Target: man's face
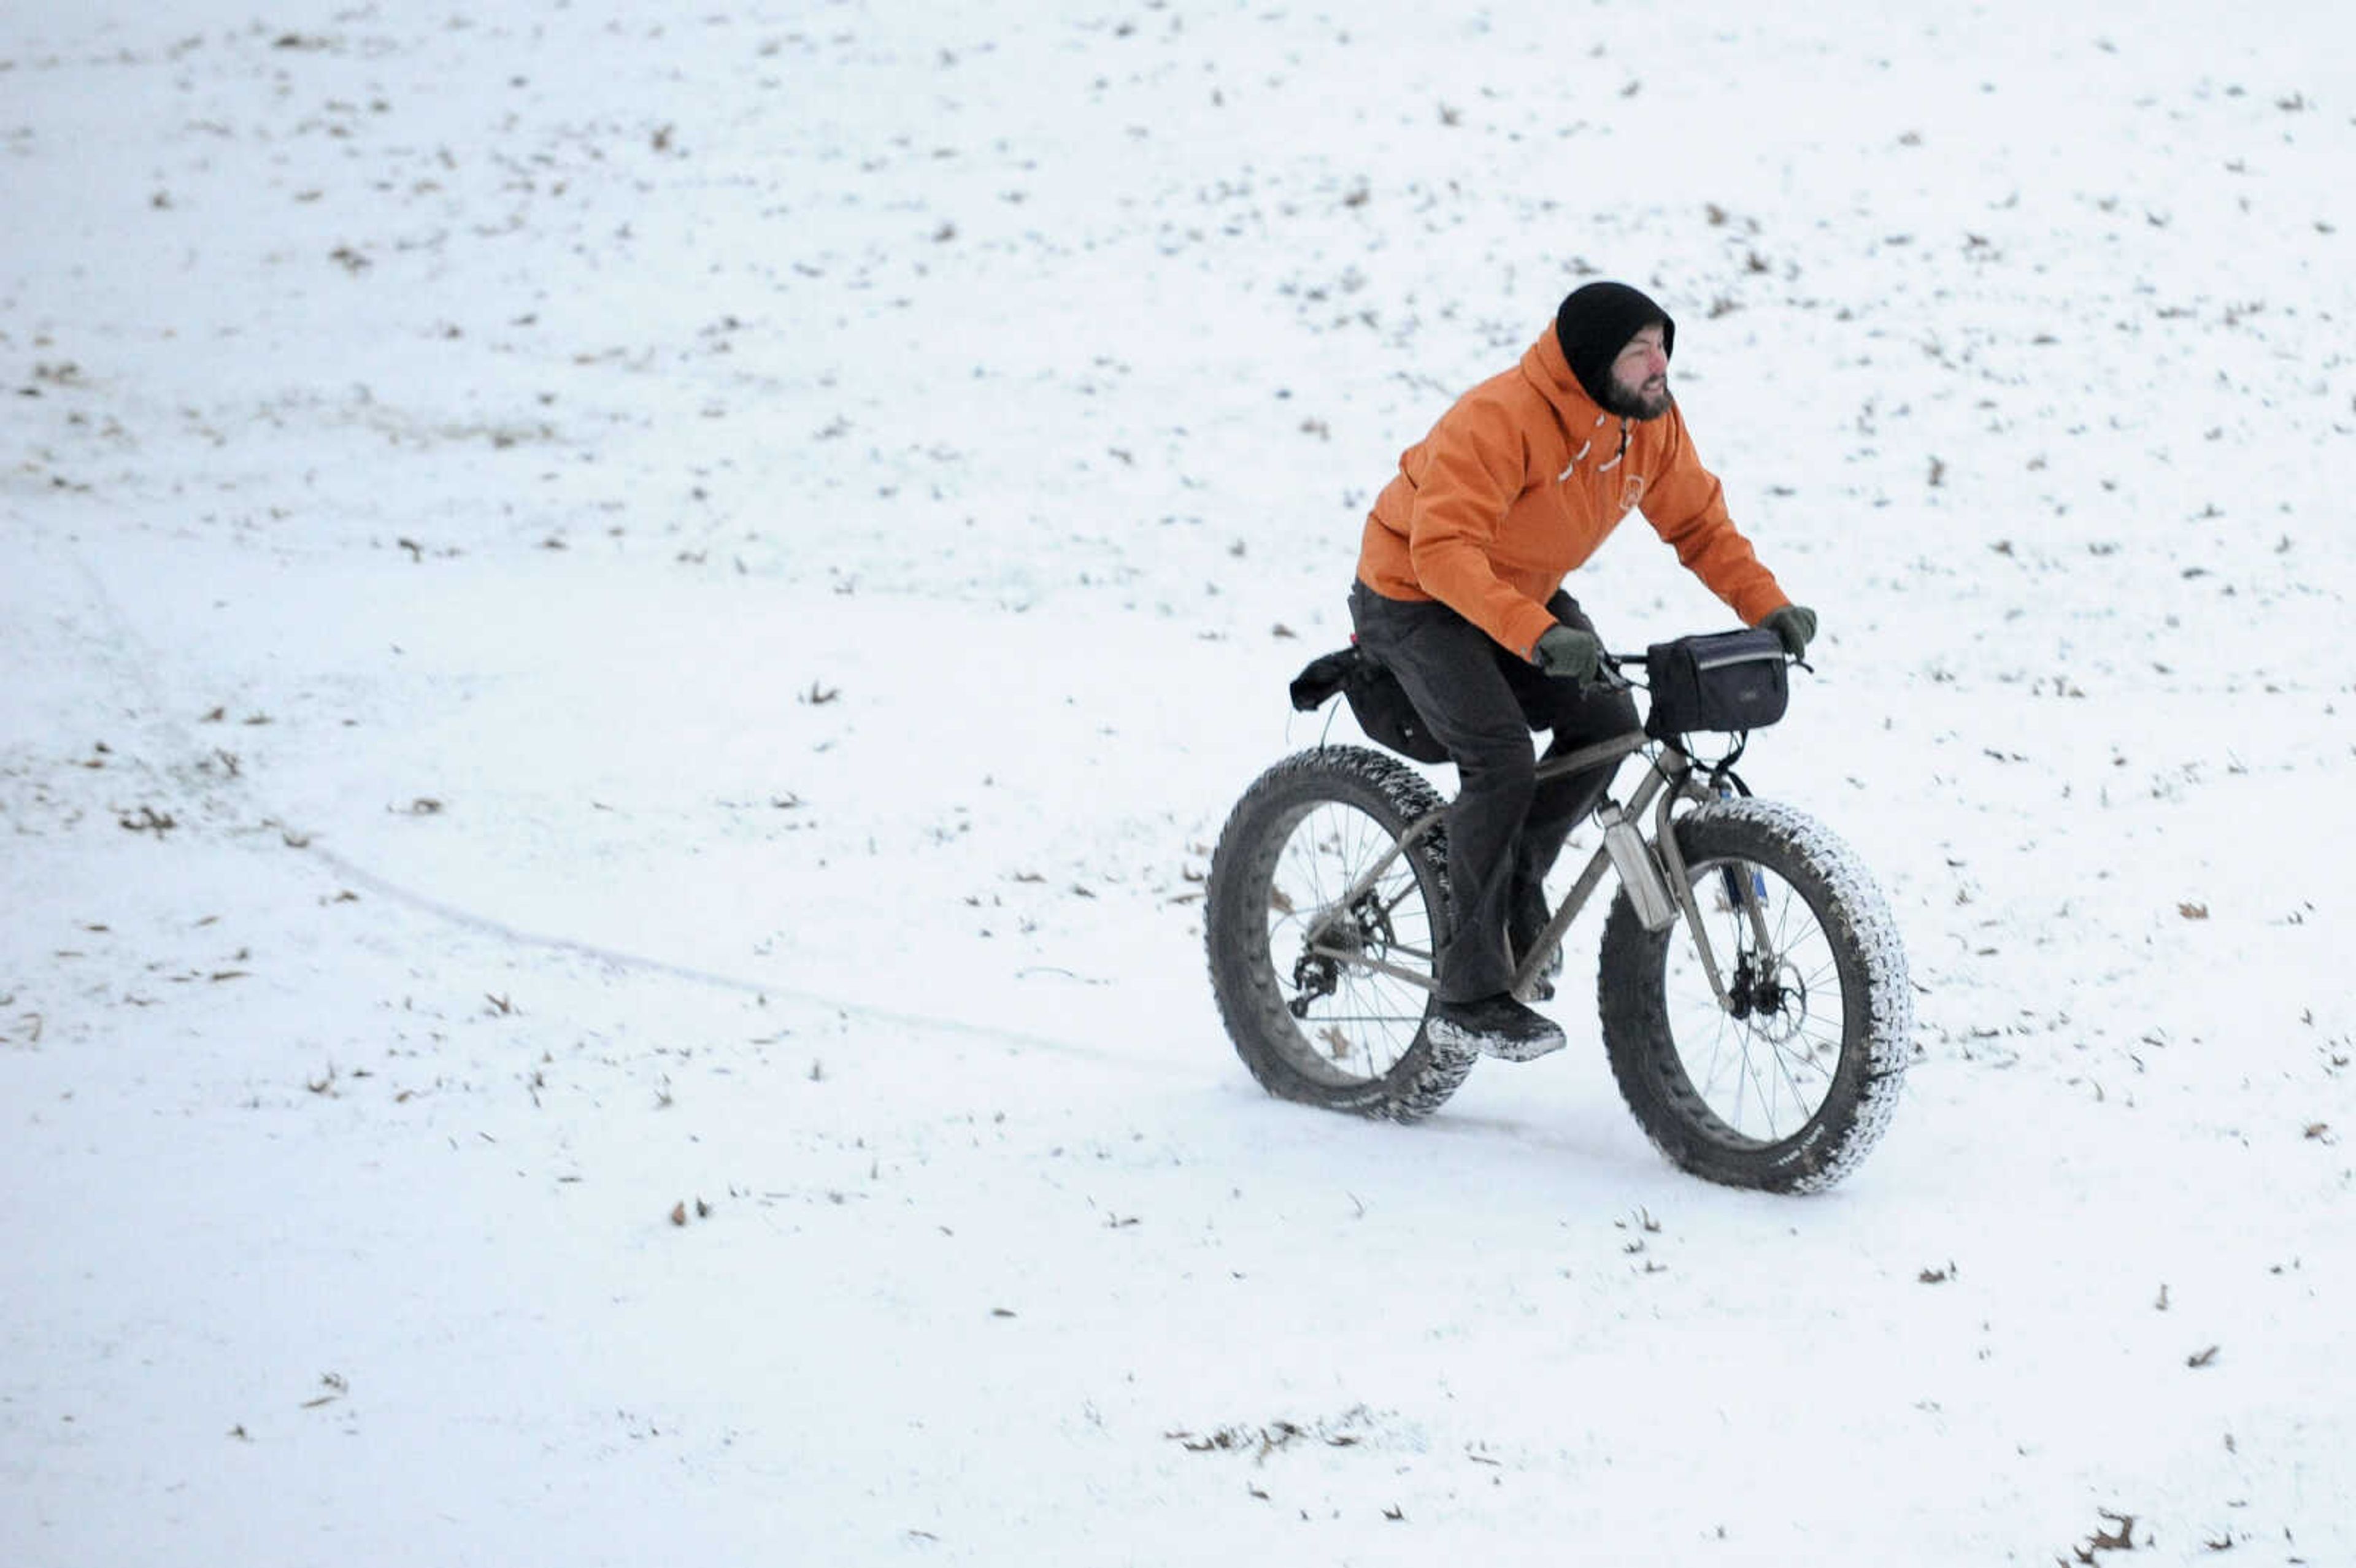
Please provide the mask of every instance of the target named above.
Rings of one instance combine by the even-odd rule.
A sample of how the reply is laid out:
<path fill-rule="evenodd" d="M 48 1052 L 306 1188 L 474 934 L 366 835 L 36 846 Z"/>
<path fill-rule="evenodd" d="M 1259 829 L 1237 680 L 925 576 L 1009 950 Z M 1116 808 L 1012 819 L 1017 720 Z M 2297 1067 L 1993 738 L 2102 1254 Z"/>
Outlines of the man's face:
<path fill-rule="evenodd" d="M 1652 420 L 1666 412 L 1672 404 L 1666 379 L 1667 362 L 1665 327 L 1656 324 L 1638 331 L 1621 350 L 1611 366 L 1612 411 L 1640 420 Z"/>

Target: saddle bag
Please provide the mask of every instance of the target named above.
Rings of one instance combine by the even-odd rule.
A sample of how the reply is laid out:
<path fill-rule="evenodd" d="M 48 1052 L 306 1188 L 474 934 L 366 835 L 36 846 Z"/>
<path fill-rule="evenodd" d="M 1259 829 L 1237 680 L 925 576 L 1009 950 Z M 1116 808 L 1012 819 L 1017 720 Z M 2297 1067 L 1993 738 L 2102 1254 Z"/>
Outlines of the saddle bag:
<path fill-rule="evenodd" d="M 1788 701 L 1787 661 L 1781 640 L 1772 631 L 1751 630 L 1693 635 L 1649 646 L 1645 655 L 1651 705 L 1645 726 L 1647 732 L 1661 741 L 1697 731 L 1740 732 L 1772 725 L 1783 716 Z"/>
<path fill-rule="evenodd" d="M 1449 752 L 1435 738 L 1392 671 L 1355 645 L 1312 660 L 1290 684 L 1290 699 L 1297 711 L 1312 711 L 1339 692 L 1345 698 L 1361 730 L 1380 745 L 1421 763 L 1435 763 L 1449 761 Z"/>

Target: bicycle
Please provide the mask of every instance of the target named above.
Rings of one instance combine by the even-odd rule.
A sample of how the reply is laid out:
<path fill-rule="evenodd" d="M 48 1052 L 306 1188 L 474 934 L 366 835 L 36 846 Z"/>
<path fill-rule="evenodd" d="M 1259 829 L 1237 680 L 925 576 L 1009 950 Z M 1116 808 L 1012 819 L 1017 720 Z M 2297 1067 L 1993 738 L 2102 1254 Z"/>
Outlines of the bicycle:
<path fill-rule="evenodd" d="M 1515 972 L 1515 995 L 1532 1000 L 1571 925 L 1609 873 L 1619 879 L 1601 934 L 1597 988 L 1603 1045 L 1621 1093 L 1647 1136 L 1676 1167 L 1716 1183 L 1782 1192 L 1822 1190 L 1854 1169 L 1882 1135 L 1894 1109 L 1912 1040 L 1912 989 L 1899 929 L 1869 870 L 1833 833 L 1799 810 L 1755 798 L 1733 770 L 1751 731 L 1782 716 L 1787 667 L 1772 633 L 1694 637 L 1604 658 L 1605 678 L 1649 692 L 1644 725 L 1540 765 L 1541 779 L 1608 764 L 1613 787 L 1627 759 L 1644 753 L 1645 769 L 1622 804 L 1607 792 L 1593 814 L 1602 837 Z M 1284 1099 L 1408 1123 L 1430 1115 L 1464 1083 L 1478 1054 L 1433 1040 L 1423 1027 L 1437 989 L 1434 958 L 1451 927 L 1445 802 L 1426 777 L 1400 758 L 1363 745 L 1322 743 L 1267 768 L 1235 805 L 1216 844 L 1205 888 L 1205 937 L 1214 995 L 1239 1057 L 1260 1085 Z M 1774 688 L 1760 704 L 1711 704 L 1709 657 L 1746 640 L 1750 678 Z M 1732 734 L 1731 751 L 1711 762 L 1697 757 L 1694 734 Z M 1698 651 L 1703 698 L 1663 682 L 1692 679 Z M 1320 660 L 1371 661 L 1354 649 Z"/>

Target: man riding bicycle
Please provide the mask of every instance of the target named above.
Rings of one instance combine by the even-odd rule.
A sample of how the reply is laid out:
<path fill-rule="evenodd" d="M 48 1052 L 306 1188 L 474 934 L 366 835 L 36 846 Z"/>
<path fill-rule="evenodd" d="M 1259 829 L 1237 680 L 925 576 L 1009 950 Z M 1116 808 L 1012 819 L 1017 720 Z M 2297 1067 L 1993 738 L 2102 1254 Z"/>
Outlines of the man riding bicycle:
<path fill-rule="evenodd" d="M 1453 932 L 1438 955 L 1439 996 L 1427 1028 L 1433 1040 L 1519 1061 L 1561 1047 L 1562 1030 L 1509 994 L 1516 959 L 1539 937 L 1547 916 L 1543 882 L 1571 828 L 1600 804 L 1611 770 L 1590 770 L 1537 785 L 1530 731 L 1550 729 L 1549 758 L 1637 728 L 1635 707 L 1624 690 L 1590 684 L 1601 660 L 1593 624 L 1561 584 L 1636 509 L 1692 572 L 1747 624 L 1771 628 L 1796 657 L 1816 632 L 1815 613 L 1792 603 L 1728 516 L 1719 482 L 1701 464 L 1665 379 L 1676 325 L 1659 305 L 1628 284 L 1597 282 L 1574 290 L 1518 365 L 1467 391 L 1401 460 L 1367 517 L 1350 605 L 1360 648 L 1391 669 L 1461 775 L 1447 821 Z"/>

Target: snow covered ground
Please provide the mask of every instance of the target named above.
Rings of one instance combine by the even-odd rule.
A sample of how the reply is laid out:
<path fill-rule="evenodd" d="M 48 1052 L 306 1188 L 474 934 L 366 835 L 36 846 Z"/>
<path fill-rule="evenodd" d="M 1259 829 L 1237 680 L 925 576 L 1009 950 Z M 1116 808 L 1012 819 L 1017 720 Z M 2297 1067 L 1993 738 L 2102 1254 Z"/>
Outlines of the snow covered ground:
<path fill-rule="evenodd" d="M 0 1559 L 11 1564 L 2356 1563 L 2356 901 L 2351 468 L 2356 465 L 2356 20 L 2324 2 L 1940 5 L 1189 4 L 309 5 L 21 0 L 0 17 Z M 1490 1064 L 1429 1125 L 1369 1125 L 1266 1100 L 1226 1046 L 1202 974 L 1199 887 L 1225 810 L 1259 768 L 1322 731 L 1285 708 L 1284 679 L 1340 638 L 1363 507 L 1454 391 L 1510 362 L 1590 272 L 1636 281 L 1679 315 L 1679 395 L 1745 528 L 1826 631 L 1787 724 L 1755 741 L 1746 776 L 1832 824 L 1881 874 L 1912 954 L 1921 1052 L 1890 1136 L 1847 1186 L 1803 1201 L 1708 1189 L 1665 1167 L 1622 1109 L 1593 1036 L 1589 916 L 1558 1008 L 1573 1049 L 1523 1069 Z M 1727 622 L 1639 526 L 1576 584 L 1618 647 Z"/>

